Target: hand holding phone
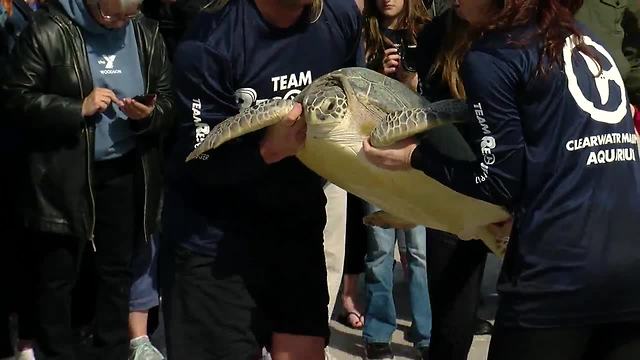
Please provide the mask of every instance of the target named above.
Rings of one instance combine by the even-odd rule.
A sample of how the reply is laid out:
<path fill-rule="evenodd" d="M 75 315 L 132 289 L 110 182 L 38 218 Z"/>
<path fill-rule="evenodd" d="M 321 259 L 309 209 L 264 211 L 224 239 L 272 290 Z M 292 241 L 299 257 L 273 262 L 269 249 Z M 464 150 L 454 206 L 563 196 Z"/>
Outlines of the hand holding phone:
<path fill-rule="evenodd" d="M 157 96 L 156 94 L 146 94 L 137 96 L 131 99 L 124 99 L 124 106 L 121 107 L 122 111 L 127 115 L 129 119 L 136 120 L 142 120 L 148 118 L 152 113 L 154 109 Z"/>
<path fill-rule="evenodd" d="M 157 95 L 155 94 L 146 94 L 144 95 L 140 95 L 133 97 L 133 100 L 147 106 L 152 106 L 155 102 Z"/>

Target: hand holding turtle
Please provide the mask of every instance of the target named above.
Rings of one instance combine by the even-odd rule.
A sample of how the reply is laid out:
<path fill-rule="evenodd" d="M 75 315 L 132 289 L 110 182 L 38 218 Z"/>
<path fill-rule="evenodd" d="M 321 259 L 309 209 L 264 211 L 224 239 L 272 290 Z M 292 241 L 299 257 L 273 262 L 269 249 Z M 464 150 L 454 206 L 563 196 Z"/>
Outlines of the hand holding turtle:
<path fill-rule="evenodd" d="M 374 148 L 370 143 L 368 138 L 364 140 L 363 149 L 365 155 L 370 162 L 379 167 L 384 169 L 396 171 L 397 170 L 407 170 L 411 169 L 411 156 L 418 143 L 414 137 L 410 137 L 399 141 L 387 148 L 381 149 Z"/>
<path fill-rule="evenodd" d="M 269 127 L 263 139 L 260 144 L 260 153 L 266 163 L 271 164 L 279 161 L 287 157 L 295 155 L 302 147 L 306 138 L 306 123 L 298 120 L 302 113 L 302 104 L 296 103 L 294 107 L 283 120 L 275 125 Z"/>

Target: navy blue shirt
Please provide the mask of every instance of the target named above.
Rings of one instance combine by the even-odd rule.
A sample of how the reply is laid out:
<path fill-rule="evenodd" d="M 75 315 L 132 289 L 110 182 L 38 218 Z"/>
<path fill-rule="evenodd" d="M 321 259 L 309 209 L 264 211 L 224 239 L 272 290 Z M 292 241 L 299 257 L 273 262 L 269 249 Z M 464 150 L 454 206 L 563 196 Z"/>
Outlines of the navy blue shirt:
<path fill-rule="evenodd" d="M 478 162 L 459 162 L 440 156 L 426 143 L 421 143 L 412 159 L 413 166 L 421 169 L 428 175 L 462 193 L 508 207 L 514 213 L 514 226 L 499 284 L 502 297 L 498 317 L 507 326 L 540 327 L 583 325 L 640 319 L 640 226 L 640 168 L 636 136 L 622 79 L 610 55 L 592 36 L 585 39 L 602 64 L 604 72 L 596 78 L 597 66 L 589 58 L 568 46 L 564 49 L 565 65 L 557 65 L 544 77 L 535 77 L 539 56 L 536 41 L 524 48 L 508 45 L 504 34 L 492 34 L 475 43 L 464 60 L 461 70 L 470 110 L 474 119 L 472 130 L 472 143 Z M 524 34 L 512 32 L 513 38 L 519 39 Z"/>
<path fill-rule="evenodd" d="M 164 218 L 169 236 L 193 251 L 213 255 L 222 238 L 244 238 L 260 231 L 265 238 L 275 222 L 291 224 L 303 232 L 297 235 L 304 239 L 304 231 L 322 231 L 325 220 L 325 201 L 321 179 L 293 157 L 271 165 L 265 164 L 259 153 L 259 142 L 265 131 L 258 131 L 233 140 L 201 158 L 185 164 L 185 158 L 206 136 L 216 124 L 237 113 L 242 108 L 273 98 L 292 98 L 315 79 L 341 67 L 356 66 L 361 27 L 359 11 L 353 1 L 325 0 L 323 10 L 318 20 L 311 23 L 306 15 L 288 29 L 277 28 L 266 22 L 252 0 L 235 0 L 216 13 L 202 13 L 179 47 L 174 65 L 178 129 L 177 142 L 172 152 L 169 170 L 169 183 Z"/>

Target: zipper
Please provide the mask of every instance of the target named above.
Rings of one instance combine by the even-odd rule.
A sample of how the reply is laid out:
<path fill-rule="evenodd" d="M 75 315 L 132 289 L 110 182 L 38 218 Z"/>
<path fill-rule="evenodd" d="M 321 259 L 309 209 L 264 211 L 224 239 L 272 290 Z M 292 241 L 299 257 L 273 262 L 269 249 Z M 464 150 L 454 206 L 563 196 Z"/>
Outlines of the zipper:
<path fill-rule="evenodd" d="M 87 177 L 92 211 L 90 232 L 89 233 L 89 240 L 92 245 L 93 251 L 96 252 L 97 250 L 95 242 L 95 233 L 96 213 L 95 198 L 92 187 L 91 168 L 91 155 L 89 129 L 85 120 L 84 122 L 83 129 L 86 141 L 87 157 Z M 85 94 L 81 77 L 76 58 L 75 57 L 73 62 L 75 73 L 78 79 L 78 83 L 80 88 L 80 94 L 82 99 L 84 100 Z M 71 34 L 71 30 L 67 25 L 62 23 L 55 15 L 53 18 L 59 26 L 63 27 Z M 76 27 L 76 30 L 84 47 L 84 40 L 79 30 Z M 70 40 L 74 49 L 75 47 L 72 40 Z"/>
<path fill-rule="evenodd" d="M 144 195 L 143 218 L 143 231 L 146 244 L 149 243 L 149 237 L 147 229 L 147 212 L 149 181 L 148 177 L 149 177 L 146 165 L 143 157 L 141 155 L 141 160 L 143 172 L 144 184 Z M 156 27 L 154 34 L 152 38 L 150 55 L 147 64 L 147 74 L 144 94 L 149 93 L 150 83 L 150 78 L 151 66 L 155 49 L 155 41 L 158 34 L 158 27 Z M 138 28 L 139 35 L 141 38 L 141 32 Z"/>
<path fill-rule="evenodd" d="M 87 175 L 89 191 L 91 201 L 92 211 L 92 221 L 90 233 L 90 240 L 92 244 L 94 252 L 97 252 L 95 241 L 95 234 L 96 212 L 95 198 L 92 186 L 91 168 L 92 164 L 91 160 L 92 156 L 90 145 L 89 130 L 86 121 L 84 123 L 85 131 L 85 135 L 87 143 Z M 86 54 L 83 50 L 85 46 L 84 40 L 82 35 L 77 26 L 75 29 L 78 35 L 81 42 L 81 52 Z M 79 79 L 80 86 L 82 93 L 82 88 L 81 79 Z M 84 100 L 84 93 L 82 96 Z M 88 59 L 86 59 L 88 63 Z"/>

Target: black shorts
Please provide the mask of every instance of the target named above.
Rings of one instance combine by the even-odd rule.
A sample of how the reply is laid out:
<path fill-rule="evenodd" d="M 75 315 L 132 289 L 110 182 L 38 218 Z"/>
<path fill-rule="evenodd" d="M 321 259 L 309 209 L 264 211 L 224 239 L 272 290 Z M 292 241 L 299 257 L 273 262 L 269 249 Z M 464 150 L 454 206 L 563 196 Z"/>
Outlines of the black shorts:
<path fill-rule="evenodd" d="M 256 238 L 249 242 L 235 241 L 220 245 L 217 256 L 199 254 L 180 246 L 176 246 L 170 257 L 171 267 L 166 268 L 163 295 L 163 306 L 167 336 L 168 357 L 174 359 L 255 359 L 262 346 L 269 346 L 272 334 L 277 333 L 322 337 L 328 342 L 329 337 L 328 316 L 328 295 L 322 231 L 307 231 L 304 237 L 287 236 L 286 232 L 276 239 Z M 314 239 L 309 237 L 308 233 L 319 233 Z"/>

